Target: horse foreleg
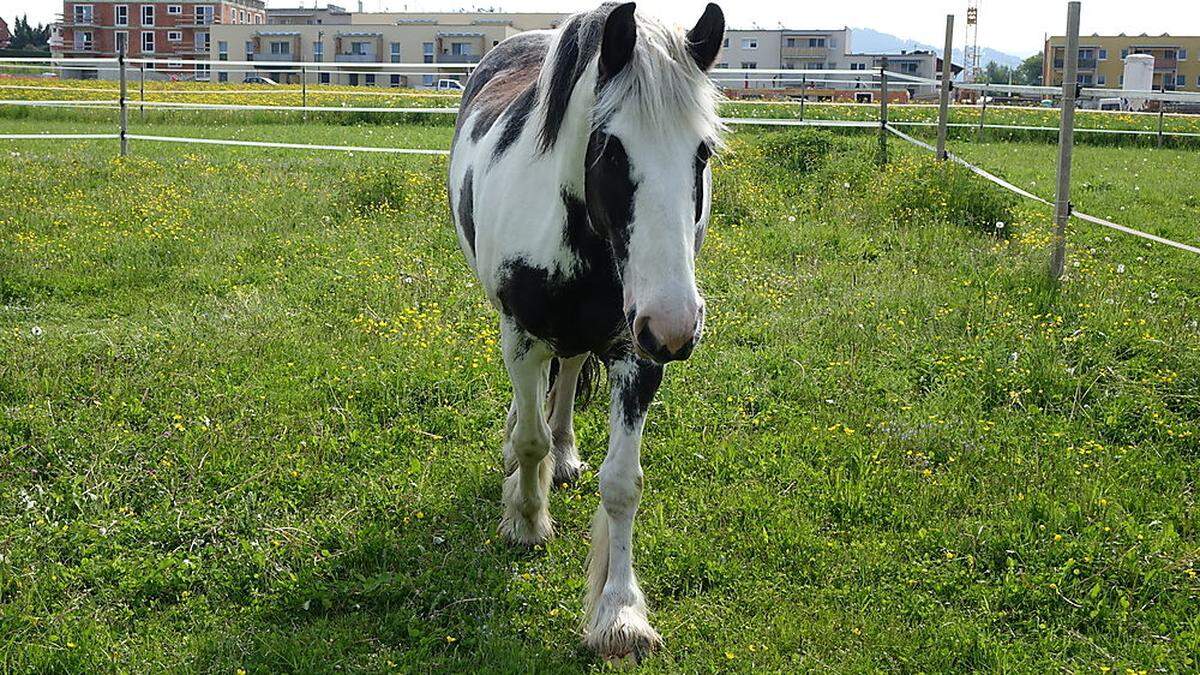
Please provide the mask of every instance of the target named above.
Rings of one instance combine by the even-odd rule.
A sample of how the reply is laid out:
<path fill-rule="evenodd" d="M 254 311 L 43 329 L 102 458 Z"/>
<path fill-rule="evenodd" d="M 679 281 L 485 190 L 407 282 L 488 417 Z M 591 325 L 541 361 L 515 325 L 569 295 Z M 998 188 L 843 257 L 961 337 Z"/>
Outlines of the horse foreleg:
<path fill-rule="evenodd" d="M 648 622 L 645 601 L 632 568 L 632 544 L 633 524 L 640 500 L 643 482 L 640 464 L 640 444 L 646 412 L 661 381 L 663 369 L 660 365 L 632 358 L 609 365 L 613 399 L 610 406 L 610 441 L 608 453 L 599 471 L 600 506 L 594 518 L 592 546 L 589 558 L 584 641 L 587 646 L 606 658 L 640 657 L 661 646 L 661 638 Z"/>
<path fill-rule="evenodd" d="M 514 391 L 513 405 L 510 411 L 510 425 L 505 442 L 504 457 L 515 459 L 516 467 L 504 482 L 503 493 L 504 511 L 500 526 L 501 533 L 512 542 L 530 546 L 544 542 L 552 535 L 552 523 L 548 508 L 548 496 L 553 470 L 553 458 L 549 456 L 550 430 L 545 418 L 543 406 L 547 395 L 548 368 L 551 355 L 547 347 L 526 334 L 508 320 L 503 320 L 501 332 L 503 353 Z"/>
<path fill-rule="evenodd" d="M 574 403 L 579 376 L 589 355 L 585 354 L 576 357 L 559 359 L 559 371 L 550 392 L 547 403 L 549 410 L 548 417 L 551 431 L 553 455 L 555 460 L 553 481 L 555 485 L 570 485 L 576 482 L 585 466 L 580 460 L 577 449 L 573 427 Z"/>

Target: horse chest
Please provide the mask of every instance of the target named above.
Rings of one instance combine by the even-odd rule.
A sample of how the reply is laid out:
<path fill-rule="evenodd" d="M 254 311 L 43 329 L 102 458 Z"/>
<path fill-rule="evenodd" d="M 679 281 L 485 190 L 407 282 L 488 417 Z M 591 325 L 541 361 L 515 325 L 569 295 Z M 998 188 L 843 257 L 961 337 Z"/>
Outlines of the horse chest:
<path fill-rule="evenodd" d="M 549 344 L 561 356 L 572 356 L 586 352 L 605 353 L 623 334 L 625 321 L 622 310 L 622 290 L 610 260 L 603 266 L 592 264 L 583 269 L 566 272 L 532 265 L 520 258 L 510 258 L 503 263 L 500 270 L 497 297 L 505 314 L 513 318 L 522 329 Z"/>

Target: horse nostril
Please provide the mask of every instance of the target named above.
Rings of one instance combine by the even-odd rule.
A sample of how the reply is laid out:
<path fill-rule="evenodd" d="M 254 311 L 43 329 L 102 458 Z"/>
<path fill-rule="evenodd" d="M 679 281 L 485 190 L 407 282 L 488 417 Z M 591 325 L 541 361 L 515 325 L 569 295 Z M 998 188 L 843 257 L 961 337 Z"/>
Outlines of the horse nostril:
<path fill-rule="evenodd" d="M 648 355 L 658 355 L 662 349 L 662 345 L 654 334 L 650 327 L 649 317 L 640 316 L 635 320 L 633 328 L 635 339 L 643 352 Z"/>

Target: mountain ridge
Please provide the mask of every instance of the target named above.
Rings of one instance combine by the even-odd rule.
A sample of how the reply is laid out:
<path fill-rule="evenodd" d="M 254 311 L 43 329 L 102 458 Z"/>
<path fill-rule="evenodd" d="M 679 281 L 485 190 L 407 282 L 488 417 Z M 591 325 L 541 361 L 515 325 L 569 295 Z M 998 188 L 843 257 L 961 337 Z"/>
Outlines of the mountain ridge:
<path fill-rule="evenodd" d="M 942 48 L 868 28 L 851 28 L 850 47 L 855 52 L 878 53 L 925 50 L 941 54 Z M 980 66 L 984 67 L 993 61 L 1002 66 L 1017 67 L 1023 62 L 1025 58 L 983 46 L 980 53 Z M 963 50 L 957 47 L 953 52 L 953 62 L 963 64 Z"/>

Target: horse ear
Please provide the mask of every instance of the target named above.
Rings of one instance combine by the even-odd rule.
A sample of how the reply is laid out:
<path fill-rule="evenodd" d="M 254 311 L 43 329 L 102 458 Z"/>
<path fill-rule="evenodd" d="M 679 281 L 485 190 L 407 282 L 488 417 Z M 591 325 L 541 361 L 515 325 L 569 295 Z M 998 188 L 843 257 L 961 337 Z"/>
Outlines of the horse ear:
<path fill-rule="evenodd" d="M 716 3 L 709 3 L 697 23 L 687 34 L 689 52 L 701 70 L 706 71 L 710 69 L 715 61 L 722 46 L 725 27 L 724 13 Z"/>
<path fill-rule="evenodd" d="M 636 2 L 628 2 L 613 8 L 606 19 L 601 46 L 599 61 L 601 76 L 606 78 L 614 76 L 624 68 L 631 60 L 637 36 L 635 17 Z"/>

